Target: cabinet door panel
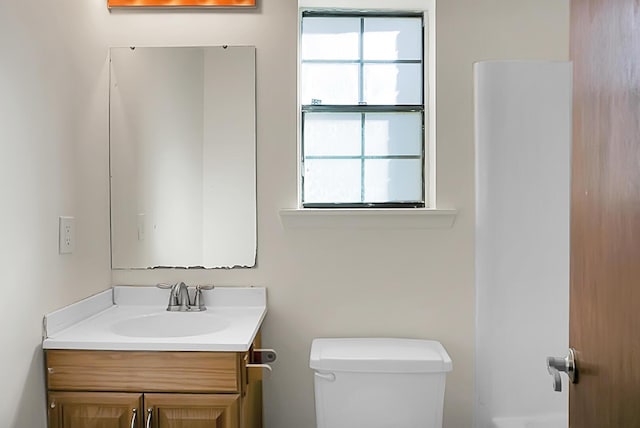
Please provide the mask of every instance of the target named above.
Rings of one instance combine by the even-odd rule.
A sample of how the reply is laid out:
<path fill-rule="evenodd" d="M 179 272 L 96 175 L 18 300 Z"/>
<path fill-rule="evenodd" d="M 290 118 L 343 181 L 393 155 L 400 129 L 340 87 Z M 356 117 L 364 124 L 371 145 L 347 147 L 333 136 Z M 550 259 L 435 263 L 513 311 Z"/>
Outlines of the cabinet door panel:
<path fill-rule="evenodd" d="M 224 427 L 224 419 L 223 410 L 210 408 L 191 408 L 187 409 L 167 408 L 158 408 L 158 426 L 164 428 L 213 428 L 211 427 L 220 428 Z"/>
<path fill-rule="evenodd" d="M 141 417 L 142 394 L 104 393 L 83 393 L 49 392 L 49 428 L 131 428 L 133 423 L 134 428 L 142 428 Z"/>
<path fill-rule="evenodd" d="M 238 406 L 239 394 L 145 394 L 145 408 L 152 410 L 152 428 L 238 428 Z"/>

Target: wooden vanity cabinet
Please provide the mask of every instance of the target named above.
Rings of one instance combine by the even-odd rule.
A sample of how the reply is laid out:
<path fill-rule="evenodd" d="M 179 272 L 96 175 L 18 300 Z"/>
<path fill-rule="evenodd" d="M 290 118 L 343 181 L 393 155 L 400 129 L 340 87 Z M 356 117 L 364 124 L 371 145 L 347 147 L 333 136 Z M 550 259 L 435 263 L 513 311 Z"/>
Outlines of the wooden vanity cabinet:
<path fill-rule="evenodd" d="M 246 366 L 251 359 L 251 351 L 241 353 L 223 352 L 123 351 L 45 350 L 47 374 L 49 428 L 262 428 L 261 372 L 251 372 Z M 259 337 L 254 345 L 259 346 Z"/>

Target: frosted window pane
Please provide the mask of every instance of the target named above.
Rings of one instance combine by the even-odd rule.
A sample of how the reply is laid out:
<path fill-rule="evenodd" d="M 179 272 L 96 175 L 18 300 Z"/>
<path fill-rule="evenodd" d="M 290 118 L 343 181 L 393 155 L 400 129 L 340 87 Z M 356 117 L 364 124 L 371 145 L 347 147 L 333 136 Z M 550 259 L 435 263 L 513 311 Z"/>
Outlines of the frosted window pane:
<path fill-rule="evenodd" d="M 383 202 L 422 201 L 422 162 L 419 160 L 365 160 L 365 202 Z"/>
<path fill-rule="evenodd" d="M 361 155 L 361 114 L 355 113 L 340 114 L 328 113 L 306 113 L 304 123 L 304 156 L 339 155 Z"/>
<path fill-rule="evenodd" d="M 409 113 L 383 113 L 367 114 L 365 117 L 365 154 L 381 156 L 388 155 L 422 155 L 422 117 L 421 113 L 415 112 Z"/>
<path fill-rule="evenodd" d="M 305 165 L 304 188 L 304 201 L 307 203 L 329 203 L 334 202 L 339 203 L 356 202 L 360 202 L 361 196 L 361 185 L 360 160 L 323 160 L 306 160 Z"/>
<path fill-rule="evenodd" d="M 418 160 L 378 159 L 365 161 L 365 202 L 387 202 L 422 201 L 422 162 Z"/>
<path fill-rule="evenodd" d="M 364 100 L 369 104 L 401 104 L 418 105 L 422 104 L 422 67 L 418 64 L 366 64 L 364 67 Z"/>
<path fill-rule="evenodd" d="M 312 99 L 317 99 L 323 104 L 358 104 L 358 66 L 353 64 L 302 64 L 301 69 L 301 104 L 312 104 Z"/>
<path fill-rule="evenodd" d="M 358 59 L 359 53 L 359 42 L 360 20 L 356 18 L 304 18 L 301 43 L 301 57 L 303 61 L 312 59 L 335 60 L 353 60 Z"/>
<path fill-rule="evenodd" d="M 419 18 L 366 18 L 364 22 L 363 55 L 365 60 L 420 60 L 422 57 L 422 20 Z"/>

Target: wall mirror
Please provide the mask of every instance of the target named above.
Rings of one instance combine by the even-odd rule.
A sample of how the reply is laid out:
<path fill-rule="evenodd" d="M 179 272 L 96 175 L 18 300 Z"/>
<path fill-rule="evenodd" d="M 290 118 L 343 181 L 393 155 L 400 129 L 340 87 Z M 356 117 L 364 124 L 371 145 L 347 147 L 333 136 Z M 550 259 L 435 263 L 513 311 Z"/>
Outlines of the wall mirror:
<path fill-rule="evenodd" d="M 140 269 L 166 267 L 223 268 L 255 266 L 256 256 L 256 213 L 255 48 L 247 46 L 222 46 L 218 47 L 157 47 L 111 48 L 110 101 L 111 254 L 112 269 Z"/>

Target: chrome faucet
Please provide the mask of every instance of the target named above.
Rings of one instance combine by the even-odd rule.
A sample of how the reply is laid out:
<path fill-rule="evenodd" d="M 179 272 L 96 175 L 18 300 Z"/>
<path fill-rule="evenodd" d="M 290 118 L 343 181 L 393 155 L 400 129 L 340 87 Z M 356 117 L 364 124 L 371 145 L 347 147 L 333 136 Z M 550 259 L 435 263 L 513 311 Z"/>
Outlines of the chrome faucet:
<path fill-rule="evenodd" d="M 214 288 L 214 285 L 196 286 L 195 289 L 193 300 L 191 300 L 187 285 L 183 282 L 179 282 L 175 284 L 157 284 L 157 288 L 170 289 L 169 302 L 167 307 L 167 311 L 174 311 L 185 312 L 190 311 L 195 312 L 207 310 L 202 294 L 202 290 L 210 290 Z"/>
<path fill-rule="evenodd" d="M 173 285 L 170 292 L 169 305 L 168 303 L 167 311 L 188 311 L 190 308 L 190 299 L 188 289 L 184 282 L 180 282 Z"/>

